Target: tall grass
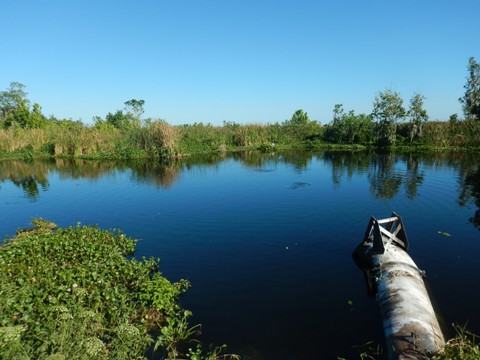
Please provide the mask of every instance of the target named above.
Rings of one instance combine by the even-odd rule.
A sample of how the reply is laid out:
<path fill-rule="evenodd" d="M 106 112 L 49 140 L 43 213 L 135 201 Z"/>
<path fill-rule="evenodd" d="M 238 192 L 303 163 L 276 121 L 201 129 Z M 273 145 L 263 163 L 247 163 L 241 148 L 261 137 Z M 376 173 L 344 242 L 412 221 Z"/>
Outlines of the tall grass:
<path fill-rule="evenodd" d="M 69 157 L 88 156 L 92 156 L 100 154 L 114 154 L 116 149 L 116 145 L 121 137 L 121 133 L 115 129 L 111 129 L 107 131 L 94 128 L 83 127 L 71 128 L 56 126 L 43 129 L 4 129 L 0 130 L 0 148 L 7 152 L 25 151 L 26 150 L 43 153 L 46 155 L 54 155 L 60 157 L 65 156 Z"/>
<path fill-rule="evenodd" d="M 27 149 L 36 150 L 34 151 L 40 150 L 45 143 L 47 143 L 47 135 L 45 130 L 41 129 L 28 129 L 14 128 L 12 129 L 0 129 L 0 146 L 4 151 L 11 152 Z"/>
<path fill-rule="evenodd" d="M 229 124 L 227 123 L 222 129 L 227 145 L 231 147 L 257 147 L 263 144 L 275 142 L 276 137 L 270 126 L 266 125 L 256 124 L 247 125 Z"/>
<path fill-rule="evenodd" d="M 153 158 L 162 158 L 175 156 L 179 133 L 178 129 L 164 121 L 156 121 L 150 123 L 145 127 L 136 129 L 130 132 L 130 139 L 133 140 L 131 144 L 135 147 L 138 147 L 145 151 L 148 157 Z"/>
<path fill-rule="evenodd" d="M 49 149 L 53 149 L 53 154 L 57 156 L 72 156 L 76 157 L 80 156 L 100 154 L 110 154 L 115 152 L 116 148 L 116 144 L 119 139 L 121 134 L 115 129 L 104 131 L 94 128 L 81 128 L 79 129 L 64 129 L 61 131 L 49 131 L 50 138 L 49 136 L 50 143 L 46 144 Z"/>
<path fill-rule="evenodd" d="M 464 327 L 453 324 L 457 334 L 454 338 L 447 341 L 446 345 L 442 352 L 431 359 L 436 360 L 445 360 L 449 359 L 466 360 L 475 360 L 480 359 L 480 351 L 479 336 L 470 332 Z"/>
<path fill-rule="evenodd" d="M 420 142 L 426 145 L 434 147 L 473 148 L 480 147 L 480 121 L 466 120 L 468 121 L 448 122 L 443 122 L 435 121 L 423 123 L 423 133 Z"/>
<path fill-rule="evenodd" d="M 50 124 L 44 129 L 27 129 L 13 128 L 0 130 L 0 157 L 6 157 L 10 154 L 28 158 L 42 156 L 62 158 L 113 159 L 134 159 L 143 158 L 162 159 L 194 154 L 215 153 L 238 149 L 260 149 L 264 150 L 331 146 L 325 127 L 316 122 L 298 125 L 289 123 L 261 125 L 257 124 L 242 125 L 228 122 L 221 126 L 199 123 L 191 125 L 173 126 L 163 121 L 152 121 L 143 126 L 134 127 L 122 130 L 110 126 L 88 127 L 78 123 L 68 124 Z M 480 121 L 436 122 L 424 122 L 421 136 L 412 143 L 410 141 L 408 123 L 398 124 L 396 145 L 423 146 L 434 148 L 480 148 Z M 326 127 L 331 130 L 331 124 Z M 376 136 L 371 133 L 371 139 Z"/>
<path fill-rule="evenodd" d="M 177 129 L 179 133 L 179 138 L 177 146 L 178 151 L 182 154 L 202 153 L 224 151 L 226 148 L 227 140 L 225 135 L 222 131 L 221 127 L 211 125 L 211 124 L 196 123 L 192 125 L 188 125 L 178 126 Z"/>

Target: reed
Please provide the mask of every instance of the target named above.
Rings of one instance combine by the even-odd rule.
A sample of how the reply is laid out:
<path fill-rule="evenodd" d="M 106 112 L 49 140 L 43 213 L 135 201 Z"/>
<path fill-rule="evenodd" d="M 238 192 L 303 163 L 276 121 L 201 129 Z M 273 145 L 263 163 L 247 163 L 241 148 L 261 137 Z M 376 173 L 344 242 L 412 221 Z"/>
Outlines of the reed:
<path fill-rule="evenodd" d="M 244 125 L 226 124 L 222 129 L 226 143 L 227 147 L 257 147 L 264 143 L 270 142 L 274 141 L 269 130 L 269 126 L 265 125 L 257 124 Z"/>
<path fill-rule="evenodd" d="M 0 145 L 5 151 L 9 152 L 13 152 L 23 150 L 31 150 L 36 151 L 41 149 L 43 145 L 46 141 L 46 134 L 45 130 L 41 129 L 32 129 L 12 128 L 0 130 Z"/>
<path fill-rule="evenodd" d="M 84 128 L 72 129 L 55 129 L 55 128 L 48 130 L 50 132 L 49 137 L 50 141 L 47 145 L 53 146 L 53 155 L 58 156 L 70 156 L 77 157 L 82 156 L 86 157 L 93 156 L 100 154 L 114 154 L 117 147 L 116 145 L 121 137 L 121 133 L 116 129 L 105 129 L 90 128 L 82 127 Z"/>
<path fill-rule="evenodd" d="M 424 124 L 422 141 L 427 145 L 438 147 L 450 147 L 461 148 L 480 147 L 480 121 L 466 120 L 467 121 L 451 122 L 428 122 Z"/>
<path fill-rule="evenodd" d="M 276 149 L 326 147 L 330 146 L 335 125 L 324 126 L 312 121 L 305 124 L 295 124 L 287 122 L 282 124 L 252 124 L 242 125 L 226 121 L 223 126 L 214 126 L 210 124 L 196 123 L 192 125 L 173 126 L 160 120 L 150 122 L 145 125 L 121 130 L 110 126 L 87 127 L 78 122 L 51 124 L 43 129 L 30 129 L 12 128 L 0 130 L 0 157 L 32 158 L 37 157 L 67 157 L 95 159 L 132 159 L 147 158 L 162 159 L 201 153 L 216 153 L 240 149 L 257 149 L 268 151 Z M 467 149 L 471 148 L 480 149 L 480 121 L 469 120 L 444 122 L 432 121 L 423 123 L 420 136 L 411 143 L 409 134 L 410 123 L 400 123 L 397 127 L 397 141 L 395 146 Z M 351 138 L 351 145 L 365 144 L 365 139 L 374 139 L 373 127 L 365 130 L 373 133 Z"/>
<path fill-rule="evenodd" d="M 149 156 L 153 158 L 162 158 L 174 156 L 176 154 L 177 144 L 179 137 L 179 132 L 177 128 L 163 121 L 156 121 L 146 125 L 148 126 L 137 131 L 140 136 L 136 138 L 139 139 L 135 142 L 144 149 Z"/>

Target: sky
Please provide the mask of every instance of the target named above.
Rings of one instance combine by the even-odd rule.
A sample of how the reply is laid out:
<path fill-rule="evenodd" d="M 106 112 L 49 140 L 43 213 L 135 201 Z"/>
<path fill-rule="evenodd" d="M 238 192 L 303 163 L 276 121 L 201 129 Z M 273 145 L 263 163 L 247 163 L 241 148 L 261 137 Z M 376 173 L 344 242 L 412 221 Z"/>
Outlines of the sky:
<path fill-rule="evenodd" d="M 164 120 L 173 125 L 199 122 L 222 125 L 224 120 L 244 124 L 264 124 L 286 121 L 298 108 L 306 111 L 311 119 L 325 124 L 331 121 L 334 105 L 339 104 L 358 113 L 371 113 L 376 93 L 389 89 L 398 92 L 407 106 L 414 92 L 426 96 L 425 107 L 431 120 L 447 120 L 452 113 L 463 114 L 458 98 L 463 96 L 469 57 L 480 61 L 480 0 L 311 0 L 169 0 L 94 0 L 0 0 L 2 38 L 0 42 L 0 90 L 6 90 L 13 81 L 24 84 L 30 101 L 40 103 L 44 114 L 92 123 L 92 118 L 123 109 L 125 100 L 145 99 L 145 117 Z"/>

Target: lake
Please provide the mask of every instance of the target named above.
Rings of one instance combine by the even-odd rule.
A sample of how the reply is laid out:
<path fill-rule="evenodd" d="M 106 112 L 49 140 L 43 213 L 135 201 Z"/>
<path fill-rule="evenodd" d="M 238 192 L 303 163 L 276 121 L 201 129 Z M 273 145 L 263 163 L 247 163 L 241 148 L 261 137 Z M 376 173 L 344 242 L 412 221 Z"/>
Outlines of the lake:
<path fill-rule="evenodd" d="M 0 236 L 13 235 L 17 228 L 27 227 L 33 218 L 42 217 L 63 226 L 82 224 L 96 224 L 105 229 L 120 228 L 129 236 L 139 239 L 136 256 L 159 257 L 161 272 L 172 281 L 185 278 L 191 281 L 192 287 L 181 303 L 193 312 L 192 323 L 202 323 L 204 342 L 229 345 L 228 351 L 245 355 L 250 359 L 336 359 L 337 355 L 356 360 L 368 342 L 382 344 L 383 332 L 378 304 L 368 296 L 362 273 L 354 263 L 350 255 L 362 238 L 371 216 L 388 217 L 394 211 L 403 217 L 410 243 L 409 252 L 419 268 L 426 271 L 426 283 L 446 336 L 453 336 L 452 323 L 465 324 L 474 332 L 480 333 L 480 155 L 475 153 L 444 153 L 398 154 L 362 152 L 295 152 L 273 153 L 245 152 L 192 157 L 166 165 L 144 162 L 119 163 L 65 160 L 28 162 L 0 161 Z"/>

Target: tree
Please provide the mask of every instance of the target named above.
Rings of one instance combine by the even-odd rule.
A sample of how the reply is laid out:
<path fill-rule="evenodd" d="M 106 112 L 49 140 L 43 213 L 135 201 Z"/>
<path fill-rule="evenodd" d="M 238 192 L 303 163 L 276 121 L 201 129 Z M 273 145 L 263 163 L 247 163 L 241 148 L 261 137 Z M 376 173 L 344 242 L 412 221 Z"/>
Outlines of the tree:
<path fill-rule="evenodd" d="M 424 101 L 426 97 L 415 92 L 410 101 L 410 105 L 409 109 L 407 113 L 410 119 L 410 142 L 412 142 L 414 138 L 420 138 L 422 135 L 422 126 L 424 121 L 425 123 L 428 119 L 427 111 L 423 107 Z"/>
<path fill-rule="evenodd" d="M 351 138 L 353 143 L 357 143 L 364 144 L 371 143 L 374 138 L 374 133 L 372 117 L 370 114 L 360 113 L 362 114 L 354 115 L 354 121 L 353 119 L 354 126 L 354 130 Z"/>
<path fill-rule="evenodd" d="M 455 114 L 451 114 L 449 117 L 449 121 L 452 125 L 453 124 L 457 123 L 459 119 L 458 118 L 458 114 L 454 113 Z"/>
<path fill-rule="evenodd" d="M 142 121 L 141 117 L 144 112 L 144 108 L 145 100 L 140 100 L 132 99 L 124 102 L 126 114 L 125 115 L 127 119 L 128 125 L 130 127 L 135 127 L 137 128 L 141 127 Z"/>
<path fill-rule="evenodd" d="M 396 138 L 396 123 L 404 118 L 406 112 L 403 106 L 403 100 L 399 94 L 389 89 L 377 94 L 373 106 L 372 117 L 377 123 L 377 143 L 382 146 L 394 144 Z"/>
<path fill-rule="evenodd" d="M 343 104 L 335 104 L 333 112 L 333 124 L 341 120 L 344 114 Z"/>
<path fill-rule="evenodd" d="M 466 119 L 471 119 L 480 120 L 480 64 L 476 62 L 474 58 L 470 56 L 469 61 L 467 68 L 469 76 L 465 85 L 464 84 L 465 93 L 464 97 L 459 99 L 463 106 L 464 114 Z"/>
<path fill-rule="evenodd" d="M 325 134 L 325 139 L 330 142 L 339 144 L 340 143 L 354 144 L 355 143 L 365 143 L 369 142 L 372 136 L 372 120 L 370 115 L 360 114 L 356 115 L 354 111 L 352 110 L 345 114 L 342 104 L 336 104 L 333 111 L 333 121 L 329 124 Z"/>
<path fill-rule="evenodd" d="M 5 118 L 3 126 L 6 128 L 13 127 L 17 127 L 24 128 L 28 126 L 30 118 L 30 112 L 26 101 L 22 99 L 18 105 L 8 113 L 10 114 Z"/>
<path fill-rule="evenodd" d="M 301 109 L 296 110 L 290 119 L 283 122 L 282 126 L 284 129 L 287 136 L 291 136 L 293 141 L 314 141 L 318 140 L 323 132 L 323 128 L 317 121 L 309 119 L 308 114 Z"/>
<path fill-rule="evenodd" d="M 301 109 L 295 111 L 290 120 L 286 122 L 289 123 L 291 125 L 306 125 L 309 121 L 309 119 L 308 114 Z"/>
<path fill-rule="evenodd" d="M 124 129 L 128 127 L 128 120 L 127 115 L 123 114 L 122 110 L 116 110 L 118 111 L 114 114 L 113 114 L 109 112 L 106 116 L 105 121 L 110 124 L 119 129 Z"/>
<path fill-rule="evenodd" d="M 125 101 L 124 103 L 127 114 L 129 113 L 133 114 L 133 116 L 139 120 L 141 120 L 140 119 L 144 112 L 144 106 L 145 102 L 146 101 L 142 100 L 130 99 L 132 100 Z"/>
<path fill-rule="evenodd" d="M 6 128 L 10 127 L 33 128 L 40 128 L 44 127 L 47 120 L 41 111 L 41 107 L 38 103 L 34 103 L 31 113 L 30 111 L 30 101 L 26 98 L 25 85 L 17 82 L 12 82 L 8 90 L 0 92 L 0 120 L 3 120 L 3 127 Z"/>
<path fill-rule="evenodd" d="M 44 128 L 47 120 L 45 116 L 42 114 L 41 107 L 38 103 L 34 103 L 30 114 L 30 118 L 27 127 L 32 128 Z"/>
<path fill-rule="evenodd" d="M 27 94 L 24 89 L 26 86 L 18 82 L 11 82 L 9 89 L 0 92 L 0 120 L 5 121 L 11 114 L 12 116 L 14 112 L 19 106 L 23 107 L 25 105 L 28 109 L 29 102 L 26 96 Z"/>
<path fill-rule="evenodd" d="M 121 110 L 117 110 L 114 114 L 110 113 L 106 114 L 105 123 L 110 124 L 119 129 L 124 129 L 137 128 L 141 126 L 141 117 L 144 112 L 143 108 L 145 101 L 141 100 L 132 99 L 124 102 L 125 107 L 124 109 L 125 113 Z M 101 125 L 101 118 L 98 117 L 94 118 L 95 123 Z"/>

